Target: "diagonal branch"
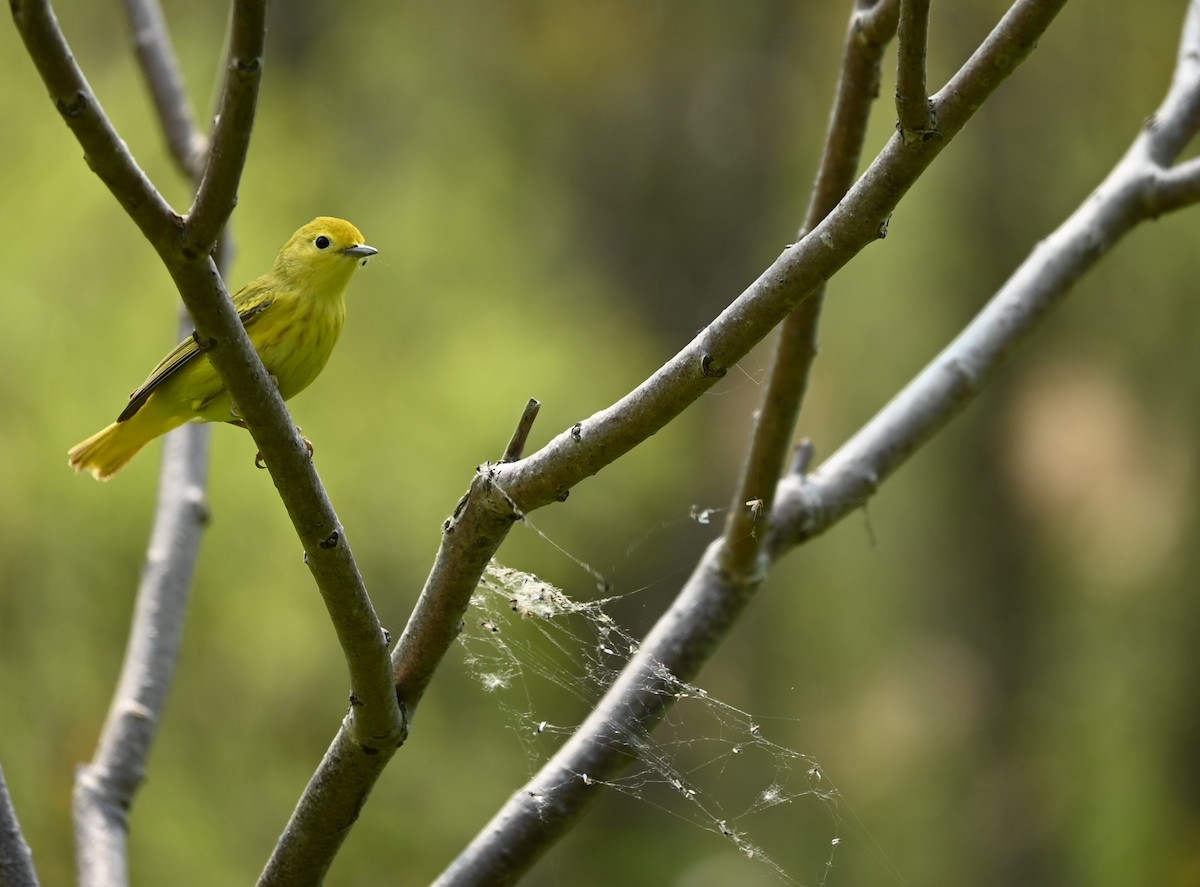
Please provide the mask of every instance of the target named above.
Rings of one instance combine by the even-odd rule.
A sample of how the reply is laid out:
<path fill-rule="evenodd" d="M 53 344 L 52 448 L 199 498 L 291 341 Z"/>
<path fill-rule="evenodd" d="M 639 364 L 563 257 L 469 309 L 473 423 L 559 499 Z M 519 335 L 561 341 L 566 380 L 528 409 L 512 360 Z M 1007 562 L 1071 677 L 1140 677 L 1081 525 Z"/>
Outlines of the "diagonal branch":
<path fill-rule="evenodd" d="M 10 0 L 11 13 L 27 50 L 48 90 L 56 108 L 83 148 L 85 161 L 103 182 L 150 242 L 156 246 L 170 242 L 179 230 L 179 218 L 137 164 L 127 146 L 117 133 L 76 63 L 48 0 Z"/>
<path fill-rule="evenodd" d="M 546 447 L 522 461 L 497 468 L 504 488 L 524 512 L 543 507 L 662 428 L 715 384 L 718 379 L 819 286 L 883 233 L 887 219 L 906 193 L 993 92 L 1028 55 L 1066 0 L 1018 0 L 980 47 L 934 99 L 944 139 L 906 145 L 894 135 L 841 202 L 808 235 L 788 248 L 761 276 L 690 343 L 629 395 L 553 439 Z"/>
<path fill-rule="evenodd" d="M 1118 244 L 1133 227 L 1168 211 L 1200 203 L 1200 186 L 1194 185 L 1189 192 L 1171 190 L 1171 175 L 1200 176 L 1200 165 L 1194 159 L 1164 173 L 1159 164 L 1172 163 L 1200 130 L 1200 0 L 1192 0 L 1187 14 L 1175 76 L 1167 96 L 1122 159 L 1090 197 L 1051 235 L 1043 240 L 982 311 L 949 346 L 859 432 L 811 475 L 789 477 L 781 481 L 767 547 L 772 560 L 825 530 L 862 504 L 926 441 L 975 398 L 1068 293 L 1072 285 Z M 1172 199 L 1162 199 L 1165 188 Z"/>
<path fill-rule="evenodd" d="M 494 468 L 511 499 L 526 510 L 539 506 L 548 494 L 594 472 L 625 450 L 624 433 L 652 426 L 658 411 L 673 412 L 689 404 L 692 387 L 707 387 L 703 377 L 741 356 L 744 339 L 761 335 L 875 236 L 900 198 L 1001 81 L 1020 63 L 1063 4 L 1016 2 L 981 47 L 952 81 L 954 100 L 946 103 L 942 120 L 944 139 L 905 144 L 897 134 L 843 200 L 683 351 L 632 394 L 558 438 L 524 462 Z M 618 731 L 642 735 L 663 717 L 671 703 L 663 672 L 686 682 L 699 670 L 759 587 L 764 572 L 734 578 L 722 567 L 720 541 L 709 549 L 695 573 L 585 723 L 533 779 L 517 792 L 438 880 L 440 884 L 508 884 L 519 878 L 542 852 L 573 824 L 596 794 L 578 774 L 587 773 L 593 781 L 606 779 L 627 763 L 623 756 L 600 738 Z M 440 589 L 443 594 L 463 594 L 464 589 Z M 432 592 L 428 585 L 418 608 Z"/>
<path fill-rule="evenodd" d="M 562 498 L 573 485 L 594 474 L 662 428 L 716 383 L 726 368 L 737 361 L 818 286 L 873 240 L 897 203 L 991 93 L 1028 54 L 1066 0 L 1018 0 L 952 82 L 953 96 L 942 115 L 944 139 L 905 146 L 895 135 L 847 195 L 808 235 L 792 246 L 687 346 L 630 394 L 559 435 L 538 452 L 516 463 L 490 466 L 490 475 L 522 514 Z M 411 712 L 456 633 L 454 627 L 468 603 L 482 570 L 506 533 L 505 517 L 496 514 L 492 519 L 477 518 L 475 525 L 485 529 L 481 553 L 461 533 L 445 534 L 433 569 L 412 616 L 439 637 L 448 639 L 443 649 L 428 643 L 421 656 L 414 656 L 408 645 L 416 640 L 407 631 L 393 653 L 398 691 Z M 480 574 L 455 572 L 440 565 L 469 550 Z M 477 503 L 469 500 L 456 513 L 461 521 Z"/>
<path fill-rule="evenodd" d="M 297 806 L 286 829 L 258 882 L 260 886 L 318 883 L 328 869 L 376 781 L 390 759 L 390 751 L 382 748 L 379 754 L 366 759 L 347 738 L 345 729 L 339 731 Z M 477 586 L 480 575 L 520 514 L 495 483 L 486 466 L 478 471 L 470 488 L 444 526 L 443 543 L 425 588 Z M 395 651 L 397 675 L 426 674 L 422 667 L 427 661 L 438 661 L 457 636 L 463 613 L 420 607 L 409 620 Z M 398 690 L 408 715 L 423 689 L 401 684 Z"/>

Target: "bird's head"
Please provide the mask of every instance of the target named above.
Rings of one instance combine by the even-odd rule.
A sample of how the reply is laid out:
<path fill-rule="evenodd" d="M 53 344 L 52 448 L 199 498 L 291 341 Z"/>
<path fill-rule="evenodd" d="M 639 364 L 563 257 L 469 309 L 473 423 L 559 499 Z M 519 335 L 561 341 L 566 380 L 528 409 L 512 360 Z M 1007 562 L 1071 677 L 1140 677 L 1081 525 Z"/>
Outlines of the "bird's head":
<path fill-rule="evenodd" d="M 275 262 L 275 272 L 299 284 L 322 287 L 332 286 L 338 290 L 345 286 L 357 264 L 379 251 L 364 243 L 362 234 L 353 224 L 341 219 L 330 217 L 319 217 L 296 231 L 280 251 Z"/>

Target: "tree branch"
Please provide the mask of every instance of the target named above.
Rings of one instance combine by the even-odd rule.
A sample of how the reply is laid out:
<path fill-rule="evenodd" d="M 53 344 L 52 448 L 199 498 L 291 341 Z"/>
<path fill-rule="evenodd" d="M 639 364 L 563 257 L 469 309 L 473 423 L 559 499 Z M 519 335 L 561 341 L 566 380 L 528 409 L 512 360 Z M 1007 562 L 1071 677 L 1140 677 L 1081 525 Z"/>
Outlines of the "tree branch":
<path fill-rule="evenodd" d="M 1159 164 L 1174 162 L 1200 126 L 1200 2 L 1192 0 L 1187 14 L 1175 77 L 1165 100 L 1118 164 L 1087 200 L 1026 259 L 984 309 L 944 351 L 859 432 L 810 476 L 789 476 L 780 483 L 766 550 L 772 560 L 825 530 L 865 502 L 908 457 L 976 397 L 1046 317 L 1063 300 L 1073 284 L 1116 245 L 1136 225 L 1183 206 L 1200 203 L 1200 184 L 1172 193 L 1175 202 L 1162 200 L 1164 176 Z M 1193 159 L 1166 173 L 1200 177 L 1200 164 Z"/>
<path fill-rule="evenodd" d="M 759 279 L 677 355 L 624 399 L 557 436 L 544 449 L 517 463 L 491 466 L 491 479 L 504 490 L 519 515 L 561 498 L 574 484 L 596 472 L 660 429 L 712 386 L 727 367 L 737 361 L 820 284 L 878 236 L 881 227 L 898 201 L 988 96 L 1026 56 L 1065 0 L 1051 3 L 1023 0 L 1015 4 L 953 82 L 954 98 L 941 115 L 944 139 L 905 146 L 895 135 L 842 202 L 803 239 L 788 249 Z M 472 570 L 432 572 L 416 608 L 432 620 L 420 631 L 405 632 L 392 656 L 397 665 L 397 683 L 410 711 L 437 663 L 456 635 L 458 624 L 485 566 L 506 534 L 502 518 L 473 514 L 482 503 L 468 497 L 457 512 L 458 520 L 482 528 L 477 541 L 465 538 L 464 532 L 444 533 L 438 562 L 458 551 L 471 553 Z M 497 871 L 523 872 L 533 859 L 512 856 L 506 846 L 481 836 L 463 856 L 498 866 Z M 548 812 L 542 808 L 536 823 L 510 808 L 500 812 L 493 825 L 512 816 L 530 828 L 543 828 L 551 841 L 575 814 L 571 798 Z M 655 723 L 665 709 L 649 708 L 644 724 Z M 680 650 L 707 650 L 705 643 L 688 644 L 679 639 Z M 671 663 L 674 673 L 688 675 L 687 662 Z M 639 659 L 629 665 L 632 673 L 645 666 Z M 674 607 L 663 621 L 678 620 Z M 716 570 L 709 556 L 705 569 Z"/>
<path fill-rule="evenodd" d="M 167 437 L 153 529 L 136 601 L 129 640 L 119 682 L 92 762 L 77 770 L 73 803 L 79 877 L 82 887 L 110 887 L 128 883 L 127 856 L 128 813 L 145 773 L 146 763 L 167 698 L 178 657 L 196 557 L 208 515 L 205 494 L 208 438 L 197 428 L 180 428 Z"/>
<path fill-rule="evenodd" d="M 266 0 L 236 0 L 234 5 L 228 57 L 221 100 L 204 174 L 185 222 L 184 253 L 198 256 L 209 253 L 237 201 L 237 190 L 249 147 L 262 72 L 266 29 L 265 16 Z"/>
<path fill-rule="evenodd" d="M 7 887 L 37 887 L 38 881 L 32 858 L 32 853 L 22 833 L 5 781 L 2 768 L 0 768 L 0 885 Z"/>
<path fill-rule="evenodd" d="M 509 500 L 494 484 L 488 466 L 480 467 L 468 492 L 444 526 L 443 540 L 428 580 L 394 653 L 396 690 L 407 719 L 422 696 L 441 657 L 457 637 L 462 614 L 446 611 L 446 598 L 430 591 L 443 586 L 460 587 L 470 583 L 474 587 L 491 557 L 520 515 Z M 382 747 L 377 755 L 365 758 L 344 738 L 344 729 L 338 733 L 297 806 L 281 840 L 259 879 L 259 887 L 279 887 L 320 883 L 393 751 Z"/>
<path fill-rule="evenodd" d="M 170 41 L 160 6 L 156 0 L 123 0 L 133 45 L 171 155 L 186 178 L 195 185 L 202 177 L 208 142 L 198 130 L 175 53 L 170 49 Z"/>
<path fill-rule="evenodd" d="M 367 760 L 391 753 L 404 739 L 405 727 L 392 684 L 387 635 L 378 621 L 340 523 L 324 491 L 308 453 L 278 393 L 252 347 L 209 252 L 232 206 L 247 144 L 261 68 L 263 0 L 239 0 L 235 8 L 228 75 L 204 180 L 186 228 L 146 177 L 112 127 L 75 62 L 46 0 L 10 0 L 14 20 L 61 113 L 83 146 L 89 162 L 155 248 L 178 288 L 209 358 L 241 412 L 302 542 L 305 558 L 321 593 L 348 664 L 352 704 L 342 725 L 356 754 Z"/>
<path fill-rule="evenodd" d="M 95 166 L 117 171 L 105 181 L 121 204 L 131 213 L 162 259 L 190 313 L 208 357 L 241 412 L 296 529 L 348 663 L 352 694 L 360 703 L 350 711 L 348 722 L 357 745 L 365 749 L 399 744 L 405 731 L 392 687 L 386 635 L 374 611 L 340 524 L 304 445 L 277 390 L 253 348 L 208 251 L 198 253 L 183 247 L 181 222 L 142 173 L 94 99 L 45 0 L 12 0 L 14 18 L 53 96 L 78 96 L 88 124 L 79 123 L 80 113 L 66 116 Z M 208 228 L 225 222 L 216 218 L 218 207 L 232 208 L 233 176 L 240 171 L 246 134 L 229 130 L 234 120 L 250 121 L 253 103 L 245 92 L 258 84 L 260 34 L 247 33 L 262 26 L 262 0 L 240 0 L 235 10 L 230 69 L 237 72 L 222 101 L 226 123 L 218 124 L 211 151 L 225 160 L 210 160 L 207 174 L 211 202 L 191 235 L 193 245 L 209 243 Z M 226 136 L 234 141 L 230 147 L 219 144 Z M 141 188 L 132 198 L 125 188 Z M 157 202 L 147 209 L 151 195 Z"/>
<path fill-rule="evenodd" d="M 1191 0 L 1186 15 L 1176 65 L 1168 92 L 1161 106 L 1147 124 L 1149 132 L 1149 159 L 1160 167 L 1170 166 L 1194 137 L 1200 125 L 1200 98 L 1196 97 L 1200 88 L 1200 2 Z"/>
<path fill-rule="evenodd" d="M 522 457 L 534 422 L 540 410 L 540 402 L 532 398 L 527 401 L 526 406 L 500 461 L 505 462 L 511 462 L 516 461 Z"/>
<path fill-rule="evenodd" d="M 894 207 L 988 97 L 1026 57 L 1066 0 L 1018 0 L 959 72 L 934 99 L 944 138 L 905 146 L 898 135 L 892 138 L 839 204 L 808 235 L 788 248 L 756 281 L 691 342 L 647 380 L 621 400 L 555 437 L 546 447 L 523 460 L 497 468 L 499 482 L 525 513 L 550 503 L 580 481 L 592 475 L 665 426 L 706 391 L 805 298 L 869 244 L 878 239 Z"/>
<path fill-rule="evenodd" d="M 15 24 L 56 108 L 83 148 L 86 161 L 150 242 L 156 246 L 173 242 L 181 229 L 179 218 L 137 164 L 124 141 L 118 135 L 76 63 L 47 0 L 9 0 Z"/>
<path fill-rule="evenodd" d="M 73 803 L 79 883 L 99 887 L 128 883 L 128 813 L 144 775 L 148 757 L 174 676 L 199 546 L 207 520 L 206 487 L 210 428 L 190 423 L 167 435 L 160 474 L 158 502 L 121 675 L 92 762 L 77 769 Z M 158 5 L 152 0 L 125 0 L 126 11 L 139 62 L 163 130 L 180 169 L 192 180 L 198 179 L 203 158 L 188 152 L 202 150 L 205 143 L 195 127 L 179 69 Z M 180 337 L 190 334 L 191 320 L 181 311 Z M 228 249 L 217 250 L 222 274 Z"/>
<path fill-rule="evenodd" d="M 811 369 L 818 350 L 817 330 L 826 287 L 819 285 L 783 322 L 753 424 L 751 438 L 724 528 L 723 568 L 732 575 L 753 575 L 762 568 L 760 559 L 762 536 L 757 524 L 769 515 L 777 483 L 793 437 Z M 819 224 L 846 194 L 857 174 L 872 105 L 879 92 L 884 52 L 896 30 L 898 0 L 885 0 L 876 6 L 856 9 L 850 21 L 829 129 L 806 216 L 799 232 L 801 238 Z M 869 39 L 862 22 L 873 16 Z"/>
<path fill-rule="evenodd" d="M 908 143 L 937 137 L 937 120 L 928 97 L 926 85 L 927 39 L 930 0 L 901 0 L 898 36 L 899 45 L 896 92 L 897 128 L 903 140 Z"/>

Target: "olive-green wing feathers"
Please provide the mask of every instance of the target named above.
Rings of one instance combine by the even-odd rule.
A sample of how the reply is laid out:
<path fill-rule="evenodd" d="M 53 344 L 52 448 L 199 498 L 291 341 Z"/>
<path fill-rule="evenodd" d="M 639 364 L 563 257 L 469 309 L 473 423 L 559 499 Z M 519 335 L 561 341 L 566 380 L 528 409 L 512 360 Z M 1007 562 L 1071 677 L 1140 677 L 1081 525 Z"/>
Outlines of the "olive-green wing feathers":
<path fill-rule="evenodd" d="M 124 422 L 137 413 L 153 393 L 181 370 L 199 357 L 203 352 L 194 333 L 177 345 L 160 363 L 152 372 L 145 382 L 131 394 L 129 402 L 118 417 L 116 422 Z M 239 317 L 244 327 L 249 328 L 253 321 L 271 306 L 273 299 L 268 296 L 239 311 Z"/>

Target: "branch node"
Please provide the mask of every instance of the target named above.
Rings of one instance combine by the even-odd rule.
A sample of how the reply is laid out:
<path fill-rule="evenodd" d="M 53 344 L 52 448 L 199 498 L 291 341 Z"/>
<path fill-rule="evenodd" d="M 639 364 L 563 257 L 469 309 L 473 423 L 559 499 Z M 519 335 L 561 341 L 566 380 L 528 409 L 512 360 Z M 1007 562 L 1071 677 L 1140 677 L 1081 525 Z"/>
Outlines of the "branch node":
<path fill-rule="evenodd" d="M 714 378 L 721 378 L 725 376 L 727 372 L 727 368 L 723 367 L 719 367 L 714 364 L 714 357 L 707 353 L 702 356 L 701 363 L 701 372 L 705 377 Z"/>
<path fill-rule="evenodd" d="M 793 455 L 793 460 L 790 469 L 790 473 L 802 479 L 806 476 L 815 454 L 815 446 L 811 438 L 806 437 L 797 443 Z"/>
<path fill-rule="evenodd" d="M 917 118 L 922 122 L 916 125 L 908 124 L 903 118 L 897 119 L 896 129 L 905 145 L 941 140 L 943 135 L 938 125 L 935 102 L 928 98 L 924 101 L 927 106 L 925 116 Z M 897 106 L 900 107 L 904 97 L 897 93 L 896 98 Z"/>
<path fill-rule="evenodd" d="M 69 118 L 76 118 L 82 115 L 86 111 L 88 102 L 86 94 L 82 91 L 76 91 L 73 95 L 70 100 L 61 99 L 56 102 L 56 108 L 62 116 Z"/>
<path fill-rule="evenodd" d="M 576 442 L 580 442 L 582 439 L 582 422 L 577 422 L 571 427 L 570 432 L 572 439 Z"/>
<path fill-rule="evenodd" d="M 200 335 L 199 331 L 193 330 L 191 337 L 194 342 L 200 351 L 205 352 L 214 349 L 218 344 L 219 340 L 215 337 L 204 337 Z"/>
<path fill-rule="evenodd" d="M 339 532 L 335 530 L 327 537 L 319 543 L 321 548 L 327 550 L 335 548 L 338 546 L 341 537 Z"/>

